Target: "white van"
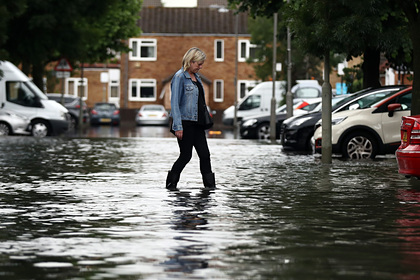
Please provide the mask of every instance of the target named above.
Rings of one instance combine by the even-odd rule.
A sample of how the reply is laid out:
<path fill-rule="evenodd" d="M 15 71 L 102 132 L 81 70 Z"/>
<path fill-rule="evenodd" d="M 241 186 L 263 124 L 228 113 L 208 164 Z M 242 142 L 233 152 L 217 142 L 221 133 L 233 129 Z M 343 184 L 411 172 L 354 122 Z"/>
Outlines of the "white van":
<path fill-rule="evenodd" d="M 264 82 L 260 83 L 256 86 L 241 100 L 238 103 L 237 117 L 238 121 L 245 117 L 256 115 L 260 115 L 265 113 L 269 113 L 271 109 L 272 90 L 273 82 L 272 81 L 268 82 Z M 275 95 L 277 107 L 284 95 L 286 90 L 286 82 L 282 81 L 275 81 Z M 234 113 L 234 106 L 232 105 L 223 112 L 222 122 L 226 125 L 233 125 Z"/>
<path fill-rule="evenodd" d="M 0 69 L 3 73 L 3 77 L 0 77 L 0 110 L 6 110 L 13 113 L 27 117 L 31 124 L 28 129 L 31 134 L 38 137 L 43 137 L 49 135 L 58 135 L 68 130 L 69 124 L 69 119 L 68 110 L 60 104 L 55 101 L 49 99 L 23 72 L 10 62 L 6 61 L 0 61 Z"/>
<path fill-rule="evenodd" d="M 271 107 L 272 91 L 273 81 L 263 82 L 254 87 L 238 104 L 237 119 L 239 122 L 243 118 L 257 115 L 268 114 L 271 112 Z M 316 80 L 298 80 L 296 84 L 291 90 L 295 102 L 312 98 L 320 98 L 322 95 L 322 88 Z M 282 102 L 285 95 L 287 85 L 285 81 L 276 81 L 275 88 L 276 86 L 275 95 L 277 105 L 277 109 Z M 223 112 L 222 122 L 226 125 L 233 125 L 234 113 L 234 106 L 231 106 Z"/>

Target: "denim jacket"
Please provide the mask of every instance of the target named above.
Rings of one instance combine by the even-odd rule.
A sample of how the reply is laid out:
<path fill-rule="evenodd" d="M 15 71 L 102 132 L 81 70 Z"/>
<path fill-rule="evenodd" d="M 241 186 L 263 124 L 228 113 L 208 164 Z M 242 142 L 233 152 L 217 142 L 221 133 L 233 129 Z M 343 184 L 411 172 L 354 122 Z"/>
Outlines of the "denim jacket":
<path fill-rule="evenodd" d="M 173 119 L 172 129 L 175 131 L 183 130 L 182 124 L 182 120 L 197 121 L 198 119 L 198 100 L 199 92 L 198 88 L 194 85 L 189 73 L 181 68 L 181 69 L 176 72 L 172 79 L 171 84 L 171 111 L 170 115 Z M 202 83 L 200 78 L 198 74 L 195 74 L 196 78 L 199 83 Z"/>

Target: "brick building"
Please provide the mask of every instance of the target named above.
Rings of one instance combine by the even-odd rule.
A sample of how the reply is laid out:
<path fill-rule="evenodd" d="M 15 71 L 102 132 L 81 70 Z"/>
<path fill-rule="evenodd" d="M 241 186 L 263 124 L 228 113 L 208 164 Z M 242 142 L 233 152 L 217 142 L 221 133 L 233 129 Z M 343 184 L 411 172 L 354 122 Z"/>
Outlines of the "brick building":
<path fill-rule="evenodd" d="M 90 108 L 97 102 L 111 102 L 118 103 L 122 111 L 135 111 L 145 104 L 162 104 L 170 110 L 170 84 L 173 74 L 180 69 L 183 55 L 192 46 L 198 47 L 206 53 L 207 59 L 200 73 L 205 88 L 206 100 L 208 104 L 213 110 L 222 111 L 233 104 L 235 99 L 235 90 L 239 99 L 248 92 L 248 87 L 255 84 L 256 78 L 253 67 L 245 60 L 253 54 L 255 46 L 250 43 L 251 38 L 248 32 L 248 16 L 244 13 L 237 15 L 223 6 L 227 1 L 207 0 L 198 2 L 198 6 L 193 8 L 163 8 L 159 1 L 144 1 L 138 23 L 143 33 L 138 37 L 129 39 L 127 43 L 132 51 L 117 58 L 118 62 L 114 64 L 84 64 L 83 71 L 84 99 Z M 72 72 L 72 77 L 65 79 L 65 94 L 76 94 L 81 90 L 82 74 L 80 70 Z M 57 89 L 62 87 L 58 84 Z M 235 76 L 237 82 L 235 87 Z"/>

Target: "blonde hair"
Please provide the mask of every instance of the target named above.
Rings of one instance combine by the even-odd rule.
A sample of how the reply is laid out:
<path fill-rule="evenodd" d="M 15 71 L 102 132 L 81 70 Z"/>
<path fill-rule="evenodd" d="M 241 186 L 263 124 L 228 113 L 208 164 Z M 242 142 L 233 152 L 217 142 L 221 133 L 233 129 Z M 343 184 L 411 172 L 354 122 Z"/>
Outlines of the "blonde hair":
<path fill-rule="evenodd" d="M 206 59 L 206 55 L 203 51 L 196 47 L 192 47 L 185 53 L 182 62 L 183 70 L 186 71 L 190 66 L 192 61 L 193 62 L 201 62 L 205 60 Z"/>

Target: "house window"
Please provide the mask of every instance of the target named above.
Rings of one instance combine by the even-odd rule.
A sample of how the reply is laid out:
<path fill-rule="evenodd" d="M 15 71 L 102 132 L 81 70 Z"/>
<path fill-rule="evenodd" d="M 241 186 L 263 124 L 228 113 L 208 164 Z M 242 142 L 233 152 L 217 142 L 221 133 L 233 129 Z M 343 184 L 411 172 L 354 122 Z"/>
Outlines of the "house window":
<path fill-rule="evenodd" d="M 112 102 L 118 103 L 120 100 L 120 70 L 118 69 L 110 69 L 109 72 L 109 101 Z"/>
<path fill-rule="evenodd" d="M 237 94 L 238 96 L 238 100 L 242 99 L 248 94 L 251 89 L 257 85 L 257 81 L 241 80 L 239 81 L 238 82 L 238 90 Z"/>
<path fill-rule="evenodd" d="M 81 96 L 83 100 L 87 100 L 88 96 L 88 79 L 83 77 L 83 81 L 81 78 L 67 78 L 65 84 L 65 92 L 66 94 L 80 97 Z"/>
<path fill-rule="evenodd" d="M 223 102 L 224 96 L 224 81 L 222 80 L 214 80 L 214 92 L 213 97 L 214 95 L 214 101 L 217 102 Z"/>
<path fill-rule="evenodd" d="M 239 50 L 238 55 L 239 55 L 238 60 L 240 62 L 244 62 L 248 60 L 249 59 L 253 59 L 251 60 L 256 61 L 256 51 L 258 48 L 258 46 L 254 44 L 251 44 L 249 40 L 240 40 L 238 41 L 239 47 L 238 45 Z"/>
<path fill-rule="evenodd" d="M 155 39 L 130 39 L 129 42 L 129 46 L 131 49 L 129 56 L 130 60 L 135 61 L 156 61 L 157 57 L 157 40 Z"/>
<path fill-rule="evenodd" d="M 156 80 L 154 79 L 130 79 L 129 82 L 130 87 L 129 90 L 129 100 L 134 101 L 155 101 L 156 99 Z"/>
<path fill-rule="evenodd" d="M 216 40 L 215 39 L 214 50 L 215 61 L 219 62 L 223 62 L 224 60 L 224 40 Z"/>

